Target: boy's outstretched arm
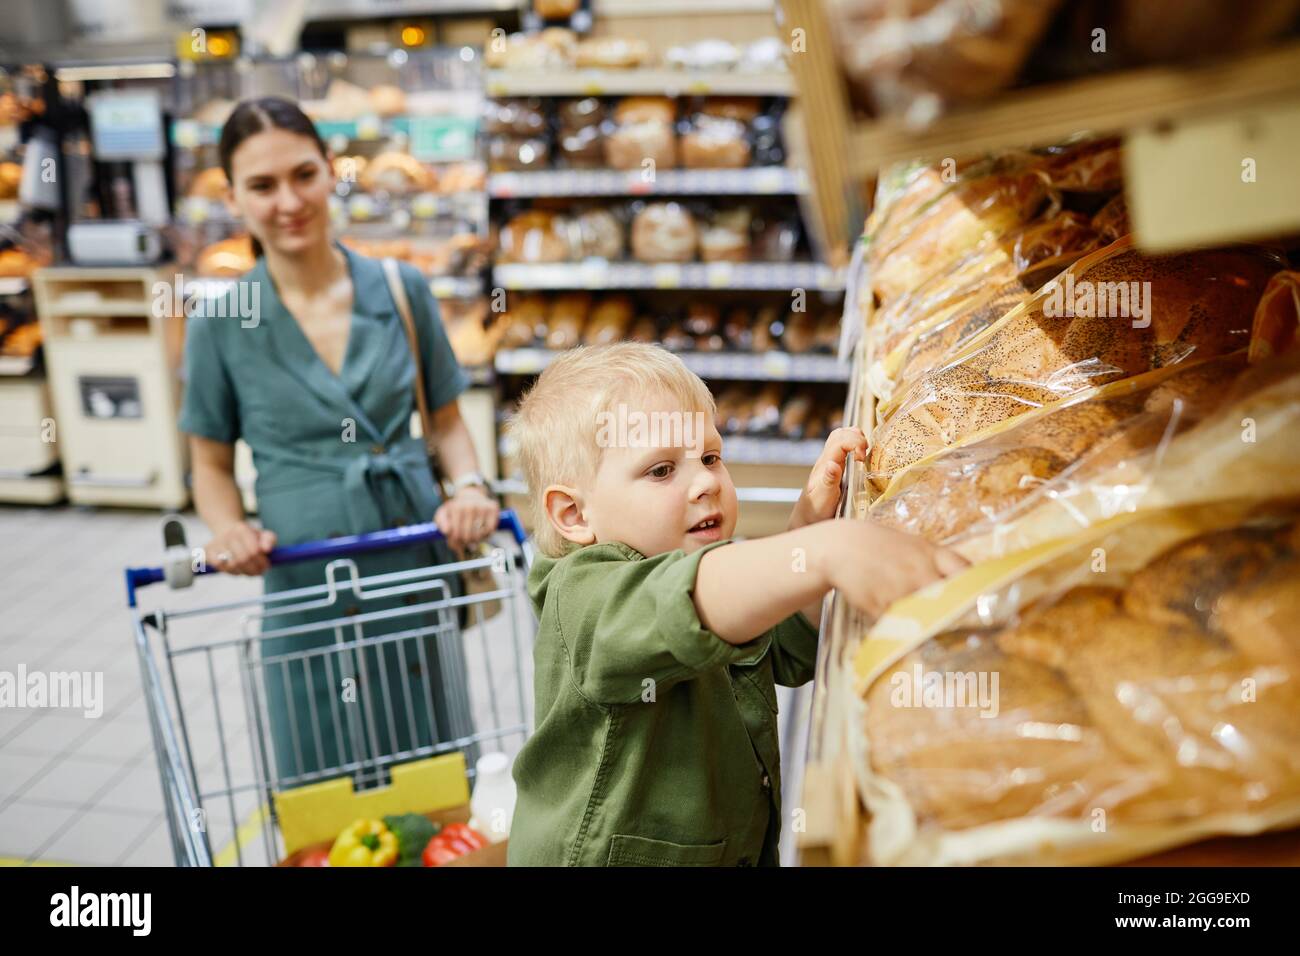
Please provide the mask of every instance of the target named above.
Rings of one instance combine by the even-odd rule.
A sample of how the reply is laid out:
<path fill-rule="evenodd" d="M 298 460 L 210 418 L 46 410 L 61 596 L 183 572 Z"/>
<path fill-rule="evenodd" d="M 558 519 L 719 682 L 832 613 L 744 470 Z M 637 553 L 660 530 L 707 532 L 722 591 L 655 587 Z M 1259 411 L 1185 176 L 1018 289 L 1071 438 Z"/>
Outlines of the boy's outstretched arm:
<path fill-rule="evenodd" d="M 693 598 L 702 625 L 728 643 L 743 644 L 755 639 L 781 621 L 822 598 L 829 589 L 837 587 L 852 606 L 875 618 L 893 601 L 966 566 L 961 556 L 929 544 L 924 539 L 861 521 L 838 519 L 816 523 L 790 532 L 712 549 L 699 562 Z"/>

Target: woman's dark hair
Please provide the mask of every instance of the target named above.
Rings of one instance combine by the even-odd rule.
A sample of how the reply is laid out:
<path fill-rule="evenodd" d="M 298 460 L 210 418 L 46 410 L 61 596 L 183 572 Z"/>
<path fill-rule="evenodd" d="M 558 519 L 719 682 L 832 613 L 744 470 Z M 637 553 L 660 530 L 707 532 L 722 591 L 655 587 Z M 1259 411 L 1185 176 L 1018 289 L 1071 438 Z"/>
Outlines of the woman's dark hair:
<path fill-rule="evenodd" d="M 243 141 L 255 134 L 269 129 L 276 128 L 308 137 L 314 141 L 323 157 L 328 161 L 328 151 L 311 119 L 293 101 L 280 97 L 269 96 L 241 101 L 232 112 L 223 126 L 219 142 L 220 163 L 228 181 L 233 185 L 234 179 L 231 166 L 233 153 Z M 254 257 L 263 256 L 263 249 L 256 237 L 251 238 Z"/>

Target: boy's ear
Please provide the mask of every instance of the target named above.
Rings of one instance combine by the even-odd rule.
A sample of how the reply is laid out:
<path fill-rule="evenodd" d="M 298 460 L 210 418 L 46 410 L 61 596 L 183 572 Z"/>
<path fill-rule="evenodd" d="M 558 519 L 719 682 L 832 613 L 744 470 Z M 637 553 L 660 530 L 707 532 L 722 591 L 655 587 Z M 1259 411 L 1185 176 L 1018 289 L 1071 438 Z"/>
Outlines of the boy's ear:
<path fill-rule="evenodd" d="M 579 489 L 560 485 L 549 485 L 543 493 L 543 505 L 546 515 L 552 526 L 562 537 L 581 546 L 595 543 L 596 537 L 583 515 L 579 500 Z"/>

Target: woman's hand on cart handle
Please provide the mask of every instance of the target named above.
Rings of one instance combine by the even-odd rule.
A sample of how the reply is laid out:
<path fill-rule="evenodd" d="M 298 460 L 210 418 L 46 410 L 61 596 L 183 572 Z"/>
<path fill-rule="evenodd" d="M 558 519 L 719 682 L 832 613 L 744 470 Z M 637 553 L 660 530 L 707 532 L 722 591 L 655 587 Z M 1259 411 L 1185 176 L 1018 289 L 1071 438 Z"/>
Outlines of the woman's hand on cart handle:
<path fill-rule="evenodd" d="M 269 530 L 257 528 L 245 521 L 240 521 L 229 526 L 215 536 L 205 548 L 205 557 L 210 566 L 225 573 L 247 575 L 262 575 L 270 568 L 270 562 L 267 556 L 276 546 L 277 538 L 275 533 Z"/>
<path fill-rule="evenodd" d="M 455 495 L 441 504 L 434 515 L 434 522 L 444 535 L 449 546 L 456 554 L 462 554 L 464 549 L 487 539 L 498 526 L 500 509 L 496 500 L 485 490 L 477 485 L 469 485 L 457 491 Z"/>

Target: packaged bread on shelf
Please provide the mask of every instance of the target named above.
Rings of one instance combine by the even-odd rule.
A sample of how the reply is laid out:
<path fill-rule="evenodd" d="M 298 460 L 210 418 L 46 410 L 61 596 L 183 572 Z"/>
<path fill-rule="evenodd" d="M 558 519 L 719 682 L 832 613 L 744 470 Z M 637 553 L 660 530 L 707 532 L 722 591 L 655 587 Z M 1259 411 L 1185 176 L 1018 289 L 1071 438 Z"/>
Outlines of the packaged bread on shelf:
<path fill-rule="evenodd" d="M 686 206 L 673 202 L 656 202 L 647 204 L 635 214 L 631 229 L 631 250 L 633 258 L 645 262 L 687 262 L 695 259 L 699 236 L 695 218 Z"/>
<path fill-rule="evenodd" d="M 713 210 L 699 233 L 699 244 L 700 258 L 705 261 L 747 262 L 751 256 L 751 245 L 752 213 L 747 207 Z"/>
<path fill-rule="evenodd" d="M 547 28 L 535 34 L 513 33 L 499 43 L 495 38 L 484 47 L 484 62 L 487 67 L 493 69 L 529 71 L 543 71 L 561 69 L 573 65 L 577 40 L 573 31 L 562 28 Z"/>
<path fill-rule="evenodd" d="M 369 90 L 369 102 L 371 110 L 379 116 L 389 117 L 399 115 L 406 111 L 406 94 L 401 88 L 391 84 L 378 84 Z"/>
<path fill-rule="evenodd" d="M 852 668 L 860 703 L 848 714 L 859 793 L 870 815 L 866 843 L 871 862 L 882 864 L 1094 864 L 1124 861 L 1222 833 L 1245 834 L 1300 823 L 1300 615 L 1300 504 L 1295 497 L 1247 497 L 1230 495 L 1210 504 L 1127 513 L 1073 535 L 969 570 L 888 609 L 855 649 Z"/>
<path fill-rule="evenodd" d="M 922 127 L 933 121 L 947 106 L 985 98 L 1011 84 L 1051 20 L 1060 0 L 995 0 L 985 3 L 955 0 L 833 0 L 827 4 L 827 14 L 842 64 L 857 98 L 878 113 L 897 116 L 913 127 Z"/>
<path fill-rule="evenodd" d="M 564 350 L 576 346 L 582 339 L 582 333 L 592 309 L 592 296 L 586 292 L 569 292 L 556 295 L 551 301 L 546 320 L 545 346 L 554 350 Z"/>
<path fill-rule="evenodd" d="M 634 316 L 634 305 L 627 295 L 612 295 L 604 298 L 597 302 L 592 310 L 583 335 L 584 345 L 602 345 L 622 341 L 626 338 Z"/>
<path fill-rule="evenodd" d="M 395 151 L 386 151 L 369 160 L 357 174 L 358 181 L 366 191 L 385 191 L 397 194 L 422 191 L 430 191 L 436 188 L 436 177 L 432 170 L 407 153 Z"/>
<path fill-rule="evenodd" d="M 1282 263 L 1271 249 L 1244 246 L 1165 256 L 1145 256 L 1133 249 L 1131 239 L 1123 239 L 1084 257 L 974 338 L 944 366 L 921 375 L 910 388 L 878 407 L 869 464 L 875 485 L 882 489 L 895 472 L 978 431 L 1095 386 L 1194 358 L 1209 358 L 1239 349 L 1248 340 L 1253 312 L 1269 279 Z"/>
<path fill-rule="evenodd" d="M 545 168 L 550 164 L 550 140 L 539 137 L 526 137 L 499 135 L 488 138 L 488 159 L 489 167 L 492 172 L 511 172 Z"/>
<path fill-rule="evenodd" d="M 623 259 L 625 244 L 625 225 L 610 209 L 603 207 L 592 207 L 575 213 L 568 221 L 571 257 L 576 259 L 597 258 L 615 261 Z"/>
<path fill-rule="evenodd" d="M 723 324 L 723 334 L 731 348 L 740 351 L 750 351 L 753 347 L 753 317 L 749 310 L 742 307 L 728 309 Z"/>
<path fill-rule="evenodd" d="M 526 348 L 544 339 L 547 333 L 547 299 L 538 293 L 523 293 L 515 292 L 508 295 L 506 309 L 496 323 L 502 327 L 499 342 L 501 348 Z"/>
<path fill-rule="evenodd" d="M 649 45 L 645 40 L 610 36 L 588 38 L 578 42 L 575 51 L 576 66 L 581 69 L 630 69 L 648 63 L 652 57 Z"/>
<path fill-rule="evenodd" d="M 925 168 L 912 174 L 896 199 L 868 224 L 870 290 L 884 308 L 934 275 L 941 274 L 983 242 L 1006 235 L 1055 210 L 1057 199 L 1039 158 L 1004 156 L 963 169 Z"/>
<path fill-rule="evenodd" d="M 612 119 L 605 132 L 604 143 L 606 163 L 610 168 L 628 170 L 647 169 L 647 163 L 652 164 L 651 168 L 674 168 L 677 164 L 676 103 L 670 97 L 626 97 L 615 106 Z"/>
<path fill-rule="evenodd" d="M 548 128 L 544 102 L 538 98 L 505 98 L 484 100 L 482 113 L 485 132 L 496 135 L 508 135 L 527 138 L 545 136 Z"/>
<path fill-rule="evenodd" d="M 629 341 L 645 343 L 653 343 L 659 340 L 658 324 L 652 316 L 646 315 L 639 315 L 629 330 L 628 337 Z"/>
<path fill-rule="evenodd" d="M 472 300 L 445 300 L 440 303 L 439 310 L 453 351 L 459 364 L 468 367 L 490 366 L 505 327 L 500 322 L 488 323 L 489 315 L 486 299 L 479 298 Z"/>
<path fill-rule="evenodd" d="M 566 234 L 567 227 L 561 218 L 552 212 L 541 210 L 528 210 L 513 217 L 500 229 L 499 246 L 501 261 L 515 263 L 550 263 L 567 261 L 570 257 L 570 245 Z"/>

